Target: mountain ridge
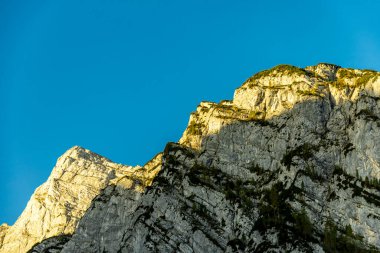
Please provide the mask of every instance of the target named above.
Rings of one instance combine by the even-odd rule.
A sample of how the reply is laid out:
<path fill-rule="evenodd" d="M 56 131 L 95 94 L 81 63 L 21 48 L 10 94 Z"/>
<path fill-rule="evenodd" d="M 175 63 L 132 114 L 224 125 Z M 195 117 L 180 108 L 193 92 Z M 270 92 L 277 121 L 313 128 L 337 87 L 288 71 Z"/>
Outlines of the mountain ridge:
<path fill-rule="evenodd" d="M 0 227 L 0 252 L 55 252 L 290 252 L 377 252 L 380 247 L 380 196 L 379 192 L 380 166 L 379 140 L 380 134 L 380 74 L 374 71 L 347 69 L 336 65 L 325 63 L 303 68 L 283 64 L 261 72 L 248 79 L 235 91 L 233 100 L 218 103 L 202 102 L 191 115 L 187 127 L 178 143 L 169 143 L 163 152 L 142 167 L 128 167 L 113 164 L 109 159 L 93 156 L 79 158 L 92 161 L 84 167 L 96 169 L 98 165 L 112 168 L 102 175 L 103 184 L 96 187 L 96 192 L 87 199 L 86 205 L 69 230 L 50 234 L 35 239 L 24 248 L 9 248 L 15 238 L 9 235 L 13 227 Z M 81 160 L 75 168 L 80 171 L 86 163 Z M 119 172 L 124 168 L 128 175 Z"/>

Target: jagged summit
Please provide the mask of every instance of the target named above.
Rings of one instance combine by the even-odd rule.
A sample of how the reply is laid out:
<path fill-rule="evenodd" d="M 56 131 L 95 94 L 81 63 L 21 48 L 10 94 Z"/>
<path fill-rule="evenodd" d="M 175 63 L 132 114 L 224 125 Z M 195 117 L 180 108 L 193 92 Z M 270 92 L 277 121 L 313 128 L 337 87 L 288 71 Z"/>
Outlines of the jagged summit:
<path fill-rule="evenodd" d="M 233 102 L 234 105 L 240 108 L 256 112 L 267 119 L 280 114 L 294 107 L 294 105 L 310 99 L 326 98 L 332 99 L 338 103 L 350 100 L 356 100 L 359 96 L 359 92 L 364 92 L 373 96 L 379 96 L 380 92 L 380 73 L 374 71 L 349 69 L 330 64 L 320 64 L 303 69 L 288 65 L 280 65 L 268 70 L 262 71 L 248 79 L 244 84 L 235 91 Z"/>
<path fill-rule="evenodd" d="M 92 153 L 96 154 L 95 153 L 85 148 L 78 145 L 76 145 L 72 147 L 67 150 L 62 156 L 68 155 L 73 152 L 82 153 Z"/>
<path fill-rule="evenodd" d="M 66 151 L 57 161 L 56 165 L 53 169 L 51 174 L 46 182 L 36 189 L 25 209 L 14 225 L 10 227 L 5 224 L 0 227 L 0 252 L 26 252 L 36 243 L 42 241 L 43 239 L 63 234 L 70 234 L 74 232 L 78 222 L 90 205 L 92 200 L 107 186 L 112 185 L 133 189 L 137 191 L 142 191 L 145 186 L 150 184 L 152 179 L 157 172 L 151 164 L 147 165 L 148 170 L 139 166 L 133 167 L 114 163 L 108 159 L 80 146 L 74 146 Z M 140 183 L 136 186 L 132 180 L 138 180 Z"/>
<path fill-rule="evenodd" d="M 75 145 L 66 151 L 61 157 L 61 158 L 65 158 L 70 157 L 75 159 L 80 158 L 81 158 L 93 161 L 97 161 L 101 160 L 105 161 L 112 162 L 112 161 L 92 151 L 77 145 Z"/>
<path fill-rule="evenodd" d="M 74 146 L 68 149 L 65 153 L 73 150 L 76 150 L 83 151 L 81 150 L 85 151 L 86 149 L 78 145 L 74 145 Z"/>
<path fill-rule="evenodd" d="M 320 63 L 313 66 L 309 66 L 302 68 L 290 65 L 284 64 L 278 65 L 270 69 L 259 72 L 255 74 L 251 77 L 247 79 L 244 83 L 242 87 L 262 84 L 263 85 L 280 86 L 289 85 L 295 83 L 299 81 L 305 81 L 308 83 L 313 83 L 317 81 L 332 82 L 337 81 L 337 79 L 351 78 L 356 79 L 363 77 L 369 78 L 379 76 L 378 72 L 371 70 L 362 70 L 347 68 L 343 68 L 337 65 L 326 63 Z M 271 83 L 268 83 L 268 79 L 272 81 Z"/>
<path fill-rule="evenodd" d="M 48 181 L 36 191 L 24 212 L 13 227 L 0 226 L 0 252 L 61 252 L 294 252 L 380 252 L 380 73 L 375 71 L 344 68 L 331 64 L 322 63 L 305 69 L 287 65 L 280 65 L 252 76 L 240 87 L 236 89 L 233 100 L 218 103 L 202 102 L 190 116 L 189 123 L 179 143 L 168 143 L 165 149 L 142 168 L 119 165 L 80 147 L 73 147 L 60 158 Z"/>

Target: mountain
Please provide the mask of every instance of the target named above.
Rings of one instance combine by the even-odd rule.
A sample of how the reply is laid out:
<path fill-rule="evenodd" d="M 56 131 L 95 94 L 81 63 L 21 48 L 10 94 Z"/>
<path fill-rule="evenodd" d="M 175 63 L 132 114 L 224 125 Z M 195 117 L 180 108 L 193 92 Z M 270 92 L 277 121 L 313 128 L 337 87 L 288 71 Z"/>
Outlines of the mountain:
<path fill-rule="evenodd" d="M 105 187 L 109 186 L 114 187 L 116 186 L 131 189 L 132 191 L 143 192 L 146 185 L 151 184 L 152 178 L 159 172 L 160 164 L 158 161 L 156 166 L 149 164 L 143 167 L 133 167 L 116 164 L 107 159 L 81 147 L 75 146 L 63 154 L 58 160 L 56 165 L 47 181 L 36 189 L 25 209 L 13 226 L 2 225 L 0 228 L 0 252 L 26 252 L 32 248 L 32 246 L 47 238 L 55 238 L 59 236 L 60 240 L 65 240 L 69 238 L 68 236 L 74 233 L 78 222 L 89 208 L 93 199 L 100 194 Z"/>
<path fill-rule="evenodd" d="M 142 167 L 134 167 L 119 165 L 80 147 L 71 148 L 59 159 L 48 181 L 36 190 L 23 213 L 13 226 L 1 225 L 0 230 L 0 252 L 380 252 L 380 72 L 342 68 L 335 65 L 323 63 L 305 68 L 283 65 L 255 74 L 236 90 L 232 101 L 222 101 L 218 103 L 202 102 L 191 115 L 188 126 L 178 143 L 168 143 L 165 150 Z"/>

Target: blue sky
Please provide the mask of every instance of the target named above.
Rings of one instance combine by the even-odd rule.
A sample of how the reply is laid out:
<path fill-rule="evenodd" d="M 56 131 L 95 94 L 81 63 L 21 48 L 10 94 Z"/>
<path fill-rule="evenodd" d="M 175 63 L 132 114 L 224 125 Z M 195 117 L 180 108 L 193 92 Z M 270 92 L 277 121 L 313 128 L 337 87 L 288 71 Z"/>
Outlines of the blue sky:
<path fill-rule="evenodd" d="M 0 0 L 0 7 L 0 193 L 0 223 L 5 222 L 12 224 L 21 213 L 35 188 L 47 179 L 58 157 L 73 145 L 79 145 L 105 156 L 116 162 L 130 165 L 143 164 L 163 149 L 167 142 L 178 140 L 186 126 L 190 114 L 202 100 L 217 101 L 232 98 L 234 89 L 255 72 L 283 63 L 302 67 L 322 62 L 330 62 L 346 67 L 380 69 L 380 1 L 200 1 L 54 0 L 14 1 Z"/>

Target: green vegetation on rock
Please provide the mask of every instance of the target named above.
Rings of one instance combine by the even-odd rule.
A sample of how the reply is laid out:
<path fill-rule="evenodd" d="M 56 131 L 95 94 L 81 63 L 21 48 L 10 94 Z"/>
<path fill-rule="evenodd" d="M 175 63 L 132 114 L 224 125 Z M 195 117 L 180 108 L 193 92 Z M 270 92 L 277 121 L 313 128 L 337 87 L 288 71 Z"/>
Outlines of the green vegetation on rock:
<path fill-rule="evenodd" d="M 282 75 L 290 75 L 294 74 L 299 75 L 310 75 L 310 73 L 303 69 L 290 65 L 284 64 L 280 64 L 282 65 L 278 65 L 268 70 L 265 70 L 258 73 L 247 79 L 245 83 L 252 83 L 264 77 L 269 76 L 275 73 L 278 73 Z"/>

